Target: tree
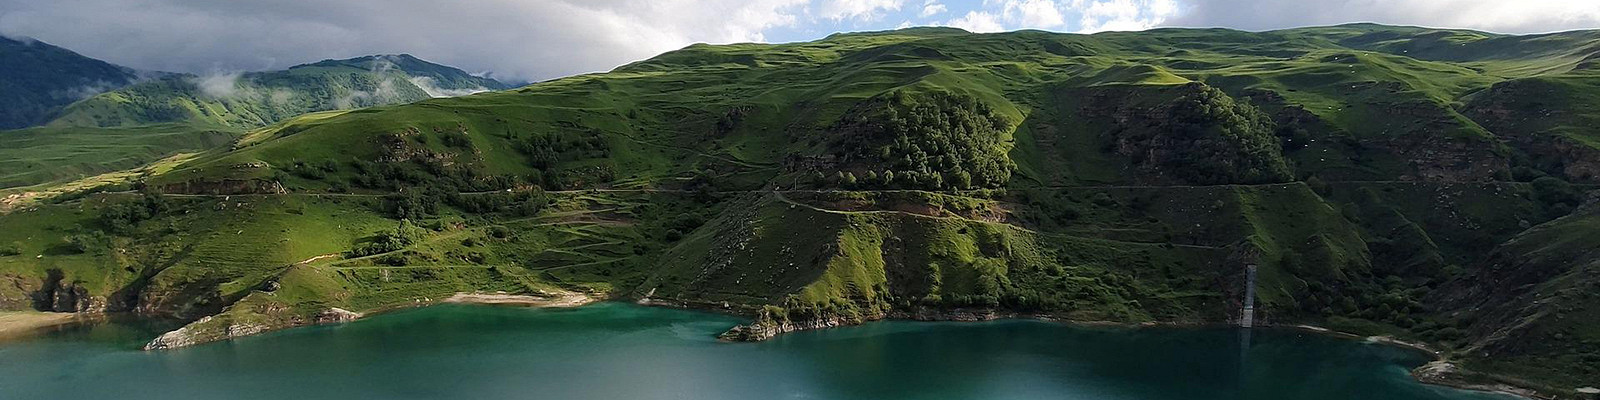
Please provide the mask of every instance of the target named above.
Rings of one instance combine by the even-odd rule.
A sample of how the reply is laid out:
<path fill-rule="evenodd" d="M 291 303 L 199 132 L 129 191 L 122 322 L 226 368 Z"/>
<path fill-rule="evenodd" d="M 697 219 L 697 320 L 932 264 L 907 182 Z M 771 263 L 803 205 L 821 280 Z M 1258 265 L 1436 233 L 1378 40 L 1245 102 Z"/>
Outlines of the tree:
<path fill-rule="evenodd" d="M 951 183 L 955 188 L 962 189 L 968 189 L 973 186 L 972 177 L 968 172 L 958 170 L 951 174 Z"/>

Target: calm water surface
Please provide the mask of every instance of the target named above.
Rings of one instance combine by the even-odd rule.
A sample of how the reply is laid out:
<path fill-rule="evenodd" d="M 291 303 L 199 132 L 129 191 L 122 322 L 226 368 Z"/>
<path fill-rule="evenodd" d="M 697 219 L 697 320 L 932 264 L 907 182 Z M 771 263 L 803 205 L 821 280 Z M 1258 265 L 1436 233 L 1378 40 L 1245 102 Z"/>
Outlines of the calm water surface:
<path fill-rule="evenodd" d="M 563 310 L 448 305 L 391 313 L 344 325 L 304 328 L 173 351 L 145 352 L 138 349 L 159 328 L 114 323 L 66 330 L 35 339 L 0 344 L 0 399 L 699 399 L 1358 399 L 1362 400 L 1511 399 L 1507 397 L 1417 384 L 1406 372 L 1426 360 L 1421 354 L 1397 348 L 1288 331 L 1256 330 L 1243 347 L 1241 332 L 1228 329 L 1154 329 L 1088 328 L 1033 321 L 969 323 L 880 322 L 858 327 L 791 334 L 763 343 L 719 343 L 713 336 L 741 321 L 734 317 L 688 311 L 610 303 Z"/>

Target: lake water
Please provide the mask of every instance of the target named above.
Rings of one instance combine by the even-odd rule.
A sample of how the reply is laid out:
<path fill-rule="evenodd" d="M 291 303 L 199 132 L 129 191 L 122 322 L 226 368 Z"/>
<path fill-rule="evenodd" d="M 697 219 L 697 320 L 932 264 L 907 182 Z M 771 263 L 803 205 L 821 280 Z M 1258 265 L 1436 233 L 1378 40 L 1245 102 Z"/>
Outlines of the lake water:
<path fill-rule="evenodd" d="M 699 312 L 606 303 L 565 310 L 449 305 L 397 312 L 342 325 L 303 328 L 173 351 L 145 352 L 138 348 L 159 329 L 125 324 L 106 324 L 62 330 L 38 338 L 0 344 L 0 399 L 711 399 L 1405 399 L 1507 399 L 1511 397 L 1420 385 L 1406 371 L 1426 361 L 1424 355 L 1404 349 L 1285 330 L 1253 330 L 1246 349 L 1240 331 L 1231 329 L 1137 329 L 1084 327 L 1034 321 L 966 323 L 882 322 L 855 327 L 790 334 L 762 343 L 721 343 L 713 336 L 741 321 L 734 317 Z"/>

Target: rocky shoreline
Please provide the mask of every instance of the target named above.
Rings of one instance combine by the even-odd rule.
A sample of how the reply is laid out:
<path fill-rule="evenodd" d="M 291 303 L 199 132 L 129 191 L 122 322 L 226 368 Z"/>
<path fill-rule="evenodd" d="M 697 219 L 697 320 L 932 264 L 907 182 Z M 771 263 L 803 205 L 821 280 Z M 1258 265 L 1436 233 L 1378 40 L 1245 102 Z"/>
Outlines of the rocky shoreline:
<path fill-rule="evenodd" d="M 1090 325 L 1111 325 L 1135 327 L 1168 326 L 1198 326 L 1215 325 L 1210 323 L 1151 323 L 1131 324 L 1102 321 L 1076 321 L 1043 314 L 1024 314 L 987 309 L 958 309 L 952 310 L 919 309 L 910 311 L 896 310 L 860 318 L 832 316 L 799 321 L 781 320 L 758 317 L 756 321 L 731 328 L 718 337 L 723 341 L 765 341 L 786 333 L 851 326 L 879 320 L 943 321 L 974 322 L 1019 318 Z M 1427 353 L 1435 360 L 1411 371 L 1411 375 L 1421 383 L 1476 391 L 1491 392 L 1542 400 L 1600 398 L 1600 396 L 1583 397 L 1582 393 L 1556 393 L 1506 383 L 1489 376 L 1464 370 L 1443 357 L 1441 353 L 1424 344 L 1405 341 L 1385 336 L 1366 336 L 1314 326 L 1297 324 L 1275 325 L 1267 324 L 1260 327 L 1297 329 L 1317 334 L 1366 340 L 1387 345 L 1409 348 Z M 660 304 L 663 302 L 640 302 L 640 304 Z"/>
<path fill-rule="evenodd" d="M 270 308 L 265 312 L 253 314 L 253 318 L 237 317 L 230 313 L 231 308 L 217 315 L 204 317 L 180 328 L 163 334 L 149 342 L 143 349 L 148 351 L 173 349 L 249 336 L 277 330 L 313 325 L 345 323 L 372 315 L 395 310 L 414 308 L 442 303 L 505 305 L 560 308 L 580 306 L 601 300 L 598 296 L 585 293 L 561 291 L 534 295 L 516 295 L 501 293 L 458 293 L 446 299 L 408 304 L 398 307 L 356 312 L 335 307 L 323 310 L 308 317 L 293 314 L 282 308 Z"/>
<path fill-rule="evenodd" d="M 151 340 L 143 349 L 152 351 L 179 348 L 255 335 L 272 331 L 302 326 L 343 323 L 389 311 L 414 308 L 443 303 L 560 308 L 576 307 L 603 300 L 603 296 L 587 293 L 560 291 L 533 295 L 497 293 L 457 293 L 445 299 L 425 301 L 361 313 L 334 307 L 306 316 L 293 316 L 246 321 L 226 318 L 227 312 L 205 317 Z M 734 327 L 719 335 L 719 339 L 729 341 L 765 341 L 786 333 L 851 326 L 882 320 L 945 321 L 977 322 L 1004 319 L 1030 319 L 1091 325 L 1148 326 L 1206 326 L 1214 323 L 1184 323 L 1178 322 L 1133 324 L 1065 319 L 1053 315 L 1020 313 L 989 309 L 932 309 L 894 310 L 856 315 L 833 315 L 801 320 L 764 316 L 759 309 L 736 309 L 728 304 L 690 303 L 645 297 L 635 302 L 642 305 L 705 310 L 758 315 L 755 321 Z M 1374 342 L 1415 349 L 1432 355 L 1436 360 L 1412 370 L 1412 377 L 1423 383 L 1472 390 L 1501 393 L 1533 399 L 1597 398 L 1579 393 L 1556 393 L 1510 384 L 1486 375 L 1464 370 L 1427 345 L 1384 337 L 1369 337 L 1307 325 L 1263 325 L 1280 328 L 1298 329 L 1313 333 L 1351 338 L 1364 338 Z M 0 339 L 85 320 L 98 315 L 94 313 L 0 312 Z"/>

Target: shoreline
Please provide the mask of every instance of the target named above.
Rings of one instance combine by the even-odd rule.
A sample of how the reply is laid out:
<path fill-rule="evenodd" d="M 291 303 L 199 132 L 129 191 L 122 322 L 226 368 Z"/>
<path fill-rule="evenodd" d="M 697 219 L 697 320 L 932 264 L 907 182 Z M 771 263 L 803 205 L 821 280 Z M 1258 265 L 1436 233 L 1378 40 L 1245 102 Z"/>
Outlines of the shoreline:
<path fill-rule="evenodd" d="M 163 349 L 185 347 L 303 326 L 344 323 L 401 310 L 417 309 L 440 304 L 459 304 L 540 308 L 573 308 L 606 301 L 618 301 L 642 306 L 711 312 L 749 317 L 751 309 L 732 307 L 726 304 L 685 302 L 666 299 L 610 297 L 599 294 L 569 291 L 522 295 L 504 293 L 458 292 L 447 298 L 427 300 L 357 313 L 335 308 L 323 313 L 335 312 L 338 316 L 306 324 L 296 324 L 235 332 L 219 339 L 185 343 L 181 346 L 156 348 Z M 1088 327 L 1117 327 L 1133 329 L 1158 328 L 1238 328 L 1233 324 L 1213 322 L 1152 322 L 1130 323 L 1095 320 L 1075 320 L 1048 314 L 1024 314 L 982 309 L 892 311 L 855 321 L 839 319 L 828 321 L 789 321 L 777 326 L 762 328 L 767 331 L 753 338 L 735 339 L 730 341 L 764 341 L 787 333 L 854 326 L 879 321 L 960 322 L 980 322 L 1004 320 L 1030 320 Z M 1496 380 L 1490 383 L 1478 383 L 1458 378 L 1472 371 L 1463 371 L 1440 352 L 1425 344 L 1406 341 L 1387 336 L 1367 336 L 1304 324 L 1261 324 L 1257 328 L 1294 330 L 1312 334 L 1356 340 L 1408 349 L 1428 354 L 1432 361 L 1409 371 L 1412 378 L 1422 384 L 1474 391 L 1503 394 L 1525 399 L 1551 399 L 1556 397 L 1531 388 L 1512 385 Z M 62 314 L 66 318 L 54 317 L 46 324 L 33 327 L 40 329 L 83 321 L 82 314 L 13 312 L 10 314 Z M 734 326 L 718 338 L 729 340 L 726 335 L 740 328 L 749 329 L 760 324 L 760 319 Z M 6 339 L 4 317 L 9 313 L 0 311 L 0 340 Z M 167 334 L 187 329 L 187 325 Z"/>
<path fill-rule="evenodd" d="M 52 312 L 21 311 L 0 311 L 0 341 L 5 341 L 33 336 L 51 328 L 97 319 L 97 314 L 58 313 Z"/>
<path fill-rule="evenodd" d="M 735 326 L 718 337 L 722 340 L 743 341 L 764 341 L 788 333 L 853 326 L 879 321 L 955 322 L 980 322 L 1004 320 L 1030 320 L 1085 327 L 1117 327 L 1133 329 L 1158 328 L 1240 328 L 1235 324 L 1210 322 L 1152 322 L 1126 323 L 1097 320 L 1075 320 L 1047 314 L 1023 314 L 977 309 L 893 311 L 860 321 L 849 322 L 836 318 L 825 321 L 786 321 L 763 327 L 757 325 L 761 321 Z M 1506 395 L 1522 399 L 1539 400 L 1555 399 L 1559 396 L 1528 387 L 1513 385 L 1487 375 L 1463 370 L 1441 352 L 1423 343 L 1407 341 L 1384 335 L 1363 335 L 1306 324 L 1270 324 L 1258 324 L 1256 328 L 1292 330 L 1342 339 L 1361 340 L 1371 343 L 1408 349 L 1427 354 L 1430 361 L 1409 371 L 1408 375 L 1419 384 Z M 658 301 L 639 301 L 640 305 L 676 308 L 697 308 L 674 302 L 662 302 Z M 1467 374 L 1492 380 L 1488 383 L 1473 382 L 1464 378 Z M 762 334 L 748 335 L 751 330 L 758 330 Z"/>
<path fill-rule="evenodd" d="M 348 323 L 368 317 L 395 311 L 420 308 L 445 303 L 532 307 L 537 308 L 572 308 L 604 299 L 598 295 L 572 291 L 561 290 L 527 295 L 516 295 L 503 293 L 458 292 L 445 299 L 420 298 L 411 303 L 403 303 L 357 312 L 335 307 L 331 307 L 311 315 L 291 315 L 263 321 L 259 319 L 240 320 L 230 314 L 232 305 L 217 314 L 200 318 L 174 330 L 166 332 L 149 341 L 144 347 L 145 351 L 167 350 L 224 341 L 276 331 L 305 326 Z"/>
<path fill-rule="evenodd" d="M 569 308 L 582 306 L 604 300 L 602 298 L 578 292 L 564 292 L 546 296 L 528 295 L 515 295 L 499 293 L 491 294 L 462 292 L 454 294 L 450 297 L 439 301 L 441 303 L 517 306 L 537 308 Z"/>

